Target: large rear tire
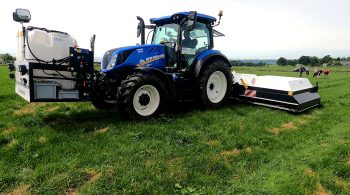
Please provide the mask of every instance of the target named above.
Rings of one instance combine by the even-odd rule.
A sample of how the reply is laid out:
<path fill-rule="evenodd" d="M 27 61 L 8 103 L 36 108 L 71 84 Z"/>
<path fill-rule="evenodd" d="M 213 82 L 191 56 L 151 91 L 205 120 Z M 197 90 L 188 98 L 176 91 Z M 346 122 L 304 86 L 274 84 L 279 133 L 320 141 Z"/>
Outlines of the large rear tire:
<path fill-rule="evenodd" d="M 232 74 L 229 67 L 229 64 L 222 60 L 214 60 L 207 63 L 199 79 L 199 86 L 201 102 L 205 107 L 209 108 L 216 107 L 220 106 L 226 102 L 230 95 L 232 91 Z"/>
<path fill-rule="evenodd" d="M 145 75 L 140 73 L 136 73 L 127 77 L 127 79 L 122 81 L 118 94 L 118 109 L 125 117 L 133 119 L 144 119 L 156 116 L 164 109 L 167 99 L 167 92 L 164 83 L 153 75 Z"/>

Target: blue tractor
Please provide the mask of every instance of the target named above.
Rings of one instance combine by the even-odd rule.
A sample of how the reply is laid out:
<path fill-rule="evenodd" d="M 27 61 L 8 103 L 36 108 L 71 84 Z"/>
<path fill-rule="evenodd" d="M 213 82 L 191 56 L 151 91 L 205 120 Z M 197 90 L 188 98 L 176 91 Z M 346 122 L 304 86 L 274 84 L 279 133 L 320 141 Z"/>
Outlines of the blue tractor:
<path fill-rule="evenodd" d="M 139 21 L 137 34 L 141 39 L 141 45 L 117 48 L 107 51 L 102 60 L 101 71 L 94 70 L 94 47 L 95 35 L 91 40 L 91 50 L 77 47 L 76 40 L 65 32 L 30 26 L 24 28 L 23 23 L 27 23 L 32 19 L 29 10 L 23 9 L 17 9 L 13 14 L 14 21 L 22 23 L 22 27 L 18 34 L 18 50 L 14 67 L 10 67 L 10 77 L 15 79 L 15 87 L 16 93 L 29 102 L 67 102 L 90 101 L 98 109 L 116 109 L 124 116 L 131 118 L 149 118 L 162 112 L 167 105 L 177 102 L 193 101 L 207 108 L 220 106 L 230 97 L 239 101 L 295 112 L 301 112 L 320 105 L 320 97 L 318 93 L 318 85 L 312 86 L 309 80 L 305 78 L 301 78 L 270 76 L 258 76 L 254 74 L 242 74 L 229 71 L 231 66 L 227 58 L 219 50 L 213 50 L 214 44 L 213 38 L 224 34 L 212 29 L 218 25 L 223 14 L 220 12 L 218 21 L 213 17 L 195 12 L 181 12 L 168 16 L 150 19 L 151 25 L 146 25 L 141 17 L 136 17 Z M 148 36 L 153 32 L 151 44 L 145 44 L 145 29 L 149 29 Z"/>
<path fill-rule="evenodd" d="M 96 74 L 94 81 L 94 92 L 92 96 L 92 102 L 95 107 L 102 109 L 108 109 L 117 107 L 118 111 L 123 113 L 123 115 L 132 118 L 146 118 L 154 116 L 160 113 L 171 102 L 193 101 L 198 102 L 206 107 L 216 107 L 222 105 L 230 96 L 232 89 L 232 75 L 230 69 L 231 66 L 227 58 L 218 50 L 213 50 L 214 46 L 214 37 L 224 35 L 213 28 L 220 23 L 222 12 L 219 13 L 219 21 L 214 17 L 192 11 L 190 12 L 181 12 L 168 16 L 150 19 L 151 25 L 145 25 L 144 20 L 140 17 L 136 17 L 139 21 L 137 32 L 137 37 L 141 36 L 141 45 L 131 46 L 112 49 L 106 52 L 102 60 L 100 73 Z M 153 32 L 151 44 L 145 44 L 145 29 L 150 29 L 147 38 Z"/>

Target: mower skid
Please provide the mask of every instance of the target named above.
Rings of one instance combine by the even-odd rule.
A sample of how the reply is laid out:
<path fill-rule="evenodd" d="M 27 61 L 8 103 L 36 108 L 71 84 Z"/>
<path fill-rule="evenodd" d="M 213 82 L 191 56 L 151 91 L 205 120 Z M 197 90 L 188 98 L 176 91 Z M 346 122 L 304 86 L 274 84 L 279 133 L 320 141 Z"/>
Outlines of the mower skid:
<path fill-rule="evenodd" d="M 302 78 L 283 77 L 269 76 L 260 76 L 244 74 L 240 74 L 234 73 L 234 87 L 233 91 L 232 98 L 237 100 L 253 104 L 285 110 L 292 112 L 299 113 L 320 105 L 320 97 L 318 93 L 318 86 L 312 86 L 308 79 Z"/>

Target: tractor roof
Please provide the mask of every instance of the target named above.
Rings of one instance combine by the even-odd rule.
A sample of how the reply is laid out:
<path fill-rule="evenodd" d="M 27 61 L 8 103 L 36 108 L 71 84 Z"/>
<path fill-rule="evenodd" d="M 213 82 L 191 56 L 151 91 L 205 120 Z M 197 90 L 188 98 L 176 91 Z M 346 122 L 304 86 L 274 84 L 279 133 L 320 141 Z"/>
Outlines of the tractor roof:
<path fill-rule="evenodd" d="M 184 18 L 189 16 L 190 12 L 180 12 L 173 14 L 173 15 L 156 18 L 151 18 L 150 21 L 153 24 L 160 25 L 175 22 L 173 21 L 178 21 L 183 19 Z M 203 14 L 197 13 L 197 20 L 206 23 L 211 23 L 216 21 L 216 18 L 214 17 Z"/>

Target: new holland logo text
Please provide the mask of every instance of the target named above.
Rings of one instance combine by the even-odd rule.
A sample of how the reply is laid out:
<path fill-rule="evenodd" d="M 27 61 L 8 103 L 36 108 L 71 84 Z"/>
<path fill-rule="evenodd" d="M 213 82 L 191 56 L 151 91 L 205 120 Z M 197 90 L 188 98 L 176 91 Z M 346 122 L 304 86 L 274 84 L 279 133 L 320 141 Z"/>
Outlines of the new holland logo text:
<path fill-rule="evenodd" d="M 143 66 L 152 62 L 165 58 L 165 54 L 159 54 L 161 55 L 157 55 L 149 57 L 144 60 L 145 59 L 142 59 L 138 62 L 140 63 L 135 66 Z"/>

